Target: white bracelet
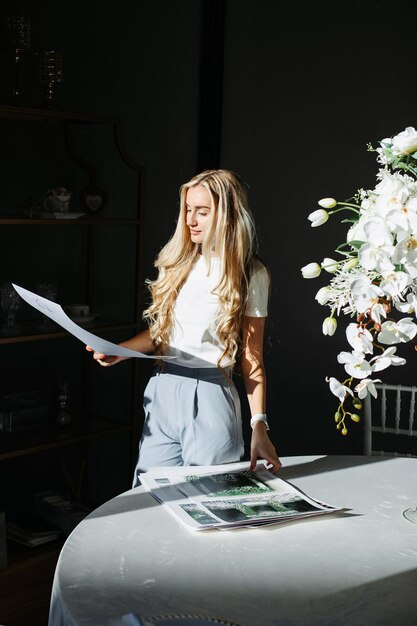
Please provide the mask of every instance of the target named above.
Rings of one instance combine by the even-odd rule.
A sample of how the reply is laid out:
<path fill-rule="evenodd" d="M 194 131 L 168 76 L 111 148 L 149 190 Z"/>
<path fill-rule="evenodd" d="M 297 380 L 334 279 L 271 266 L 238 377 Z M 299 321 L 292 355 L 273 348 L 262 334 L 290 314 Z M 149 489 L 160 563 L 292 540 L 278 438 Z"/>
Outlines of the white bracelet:
<path fill-rule="evenodd" d="M 253 430 L 254 424 L 254 423 L 258 421 L 262 421 L 264 422 L 266 426 L 266 430 L 269 430 L 269 427 L 267 419 L 267 416 L 268 415 L 259 413 L 260 414 L 256 414 L 253 416 L 252 417 L 250 421 L 250 424 Z"/>

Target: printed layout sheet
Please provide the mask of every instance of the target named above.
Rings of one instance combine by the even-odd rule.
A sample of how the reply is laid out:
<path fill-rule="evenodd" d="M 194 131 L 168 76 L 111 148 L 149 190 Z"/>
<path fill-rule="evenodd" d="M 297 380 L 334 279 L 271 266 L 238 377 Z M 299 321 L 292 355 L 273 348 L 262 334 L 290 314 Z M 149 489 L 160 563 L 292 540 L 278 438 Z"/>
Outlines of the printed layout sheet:
<path fill-rule="evenodd" d="M 24 288 L 12 283 L 14 288 L 23 300 L 59 325 L 85 344 L 91 346 L 97 353 L 101 353 L 110 356 L 120 356 L 149 359 L 171 359 L 176 357 L 149 355 L 120 346 L 97 336 L 78 325 L 67 316 L 60 305 Z"/>
<path fill-rule="evenodd" d="M 213 466 L 159 467 L 151 468 L 139 476 L 142 484 L 166 509 L 188 528 L 195 530 L 220 529 L 228 529 L 246 526 L 255 526 L 280 523 L 311 516 L 331 513 L 342 509 L 311 498 L 287 482 L 272 474 L 266 467 L 265 461 L 259 461 L 254 471 L 248 470 L 248 462 L 242 462 Z"/>

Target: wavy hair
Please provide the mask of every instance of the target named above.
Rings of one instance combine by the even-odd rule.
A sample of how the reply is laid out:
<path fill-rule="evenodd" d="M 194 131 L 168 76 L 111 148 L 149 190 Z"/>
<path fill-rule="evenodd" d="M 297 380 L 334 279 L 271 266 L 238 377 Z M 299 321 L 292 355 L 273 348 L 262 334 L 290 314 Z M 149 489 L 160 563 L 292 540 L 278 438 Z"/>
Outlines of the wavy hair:
<path fill-rule="evenodd" d="M 219 368 L 226 357 L 233 363 L 238 352 L 242 317 L 247 299 L 249 281 L 252 269 L 252 262 L 257 251 L 257 240 L 254 222 L 251 210 L 248 204 L 246 188 L 238 175 L 229 169 L 204 170 L 180 187 L 180 208 L 176 228 L 171 238 L 161 250 L 154 264 L 159 271 L 156 279 L 147 281 L 152 301 L 151 305 L 144 311 L 143 317 L 148 323 L 151 337 L 157 348 L 157 352 L 161 354 L 169 343 L 173 328 L 173 310 L 178 294 L 200 253 L 204 255 L 209 271 L 211 266 L 211 256 L 214 249 L 220 260 L 220 280 L 212 292 L 219 297 L 219 314 L 217 320 L 217 333 L 224 349 L 217 364 Z M 201 185 L 209 192 L 211 199 L 211 219 L 207 233 L 202 244 L 193 243 L 186 222 L 186 197 L 188 189 Z"/>

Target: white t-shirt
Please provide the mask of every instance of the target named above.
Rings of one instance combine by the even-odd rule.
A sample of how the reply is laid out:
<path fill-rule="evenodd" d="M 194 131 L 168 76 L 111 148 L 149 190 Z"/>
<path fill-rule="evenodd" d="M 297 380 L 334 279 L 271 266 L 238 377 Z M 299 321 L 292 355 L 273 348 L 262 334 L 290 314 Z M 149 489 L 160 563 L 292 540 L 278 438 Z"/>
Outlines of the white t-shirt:
<path fill-rule="evenodd" d="M 211 270 L 208 276 L 205 258 L 200 256 L 179 293 L 174 308 L 174 329 L 166 354 L 176 356 L 172 363 L 195 368 L 216 367 L 223 350 L 216 332 L 216 324 L 219 308 L 218 297 L 212 293 L 219 281 L 220 261 L 218 257 L 211 257 Z M 269 288 L 269 275 L 265 266 L 259 261 L 255 259 L 253 273 L 249 284 L 247 304 L 245 310 L 245 315 L 252 317 L 267 317 L 267 311 Z M 226 366 L 230 364 L 224 359 L 221 366 Z"/>

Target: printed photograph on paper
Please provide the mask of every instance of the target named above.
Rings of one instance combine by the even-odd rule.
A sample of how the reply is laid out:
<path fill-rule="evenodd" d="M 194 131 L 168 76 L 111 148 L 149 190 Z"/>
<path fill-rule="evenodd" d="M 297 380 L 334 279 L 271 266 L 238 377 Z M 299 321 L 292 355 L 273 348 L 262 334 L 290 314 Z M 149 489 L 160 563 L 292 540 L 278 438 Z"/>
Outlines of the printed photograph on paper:
<path fill-rule="evenodd" d="M 236 522 L 251 521 L 279 516 L 292 516 L 296 515 L 316 512 L 320 511 L 319 507 L 315 507 L 314 505 L 297 495 L 286 494 L 283 496 L 274 494 L 261 497 L 251 498 L 238 498 L 231 500 L 204 500 L 200 503 L 217 517 L 226 522 Z"/>
<path fill-rule="evenodd" d="M 189 485 L 195 489 L 195 493 L 211 497 L 223 497 L 244 496 L 262 494 L 274 491 L 267 483 L 261 480 L 258 472 L 248 471 L 224 473 L 216 473 L 204 475 L 186 475 L 185 480 Z M 186 490 L 185 484 L 183 489 Z"/>
<path fill-rule="evenodd" d="M 180 505 L 180 508 L 192 518 L 196 522 L 204 526 L 218 526 L 219 520 L 212 517 L 203 509 L 196 504 L 192 503 Z"/>

